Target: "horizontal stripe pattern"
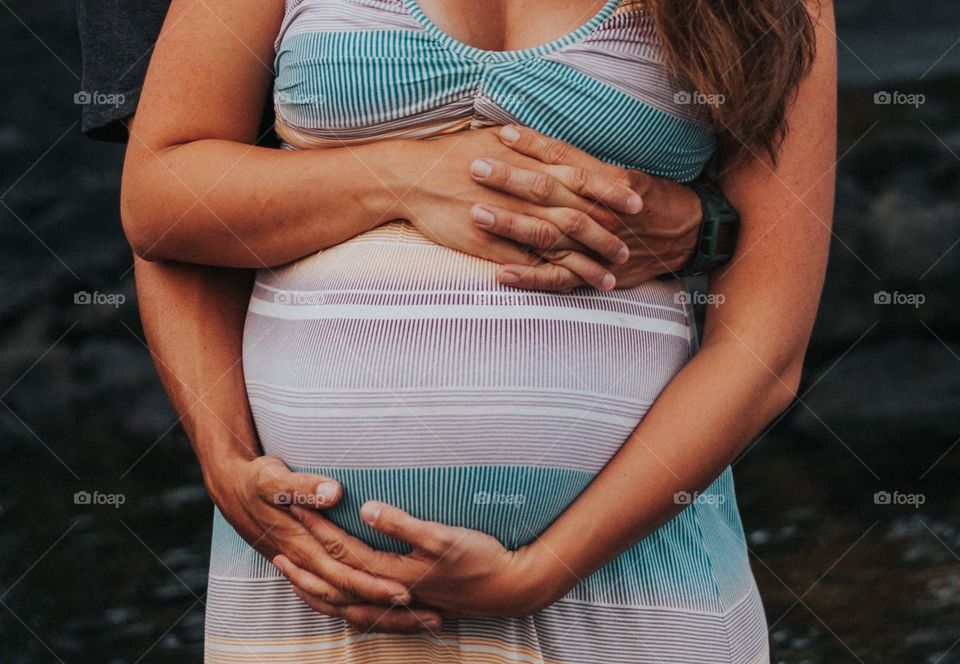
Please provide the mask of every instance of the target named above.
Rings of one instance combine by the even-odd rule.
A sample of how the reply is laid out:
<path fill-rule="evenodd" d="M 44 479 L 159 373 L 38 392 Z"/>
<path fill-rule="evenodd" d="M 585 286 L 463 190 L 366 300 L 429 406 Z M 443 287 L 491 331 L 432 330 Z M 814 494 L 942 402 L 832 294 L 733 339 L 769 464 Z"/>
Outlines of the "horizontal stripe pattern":
<path fill-rule="evenodd" d="M 345 496 L 324 515 L 349 533 L 382 550 L 402 552 L 408 547 L 369 528 L 359 518 L 359 507 L 370 498 L 394 503 L 422 518 L 483 530 L 513 549 L 533 541 L 575 500 L 623 445 L 659 395 L 697 349 L 691 311 L 676 281 L 656 281 L 606 294 L 586 287 L 570 294 L 523 292 L 498 284 L 493 263 L 439 246 L 400 219 L 326 250 L 257 276 L 244 329 L 243 363 L 247 391 L 264 452 L 284 460 L 294 471 L 324 474 L 342 482 Z M 685 87 L 668 73 L 650 16 L 635 1 L 610 0 L 578 29 L 539 47 L 504 53 L 463 45 L 439 30 L 412 0 L 290 0 L 277 42 L 277 129 L 290 149 L 317 148 L 393 138 L 425 139 L 515 121 L 580 147 L 604 161 L 684 181 L 697 176 L 714 147 L 703 109 L 675 100 Z M 361 634 L 339 619 L 315 614 L 292 593 L 289 583 L 216 512 L 210 568 L 205 656 L 207 662 L 649 662 L 757 664 L 768 661 L 763 613 L 750 570 L 729 469 L 673 519 L 581 582 L 561 600 L 532 616 L 448 621 L 442 636 Z"/>
<path fill-rule="evenodd" d="M 299 0 L 289 4 L 276 45 L 276 78 L 274 90 L 278 132 L 289 147 L 312 148 L 390 138 L 432 138 L 494 124 L 520 123 L 574 145 L 609 163 L 683 181 L 694 179 L 714 152 L 715 142 L 708 129 L 709 117 L 703 105 L 676 101 L 694 99 L 693 90 L 671 74 L 663 58 L 651 16 L 638 4 L 609 0 L 602 10 L 578 29 L 543 46 L 515 51 L 486 51 L 463 44 L 442 32 L 420 9 L 415 0 Z"/>
<path fill-rule="evenodd" d="M 667 523 L 578 584 L 565 597 L 583 604 L 610 607 L 658 607 L 714 615 L 727 613 L 753 584 L 732 489 L 732 474 L 727 470 L 693 502 Z M 454 523 L 487 526 L 503 535 L 507 543 L 525 542 L 540 534 L 544 524 L 541 516 L 561 507 L 547 495 L 552 490 L 575 496 L 590 480 L 587 473 L 501 467 L 412 469 L 384 470 L 290 466 L 299 472 L 331 474 L 345 483 L 343 502 L 323 512 L 325 517 L 372 546 L 403 553 L 406 546 L 368 528 L 358 517 L 359 508 L 366 499 L 388 500 L 404 507 L 420 518 L 449 517 Z M 215 516 L 210 578 L 233 580 L 239 584 L 277 577 L 277 570 L 237 535 L 218 511 Z M 521 508 L 509 503 L 477 502 L 472 491 L 478 486 L 490 494 L 511 491 L 523 481 L 532 488 Z"/>
<path fill-rule="evenodd" d="M 620 662 L 697 664 L 727 662 L 760 664 L 768 662 L 764 615 L 755 586 L 751 584 L 730 605 L 718 612 L 694 611 L 658 605 L 623 605 L 581 600 L 568 596 L 530 617 L 513 619 L 466 619 L 446 621 L 443 634 L 390 635 L 357 631 L 340 619 L 326 617 L 315 613 L 291 592 L 289 584 L 274 570 L 272 575 L 253 580 L 211 576 L 208 609 L 206 661 L 356 662 L 562 662 L 580 664 Z"/>
<path fill-rule="evenodd" d="M 576 499 L 631 434 L 660 392 L 693 354 L 692 315 L 677 282 L 659 281 L 606 293 L 584 288 L 569 294 L 518 291 L 496 283 L 495 264 L 431 243 L 408 222 L 392 222 L 335 247 L 257 276 L 244 335 L 244 367 L 247 389 L 263 449 L 297 470 L 336 477 L 346 490 L 342 501 L 324 514 L 343 529 L 378 549 L 403 552 L 407 546 L 370 529 L 359 518 L 359 507 L 370 498 L 398 504 L 418 517 L 483 530 L 514 549 L 535 539 Z M 738 601 L 755 596 L 729 469 L 698 500 L 657 531 L 577 585 L 562 602 L 535 616 L 449 624 L 441 642 L 453 645 L 454 651 L 427 642 L 351 634 L 341 621 L 316 615 L 290 597 L 284 580 L 218 516 L 211 559 L 208 660 L 264 657 L 302 661 L 586 661 L 642 661 L 667 656 L 673 661 L 750 662 L 764 641 L 763 621 L 736 619 Z M 640 641 L 623 641 L 622 633 L 645 635 Z M 738 652 L 732 643 L 750 644 Z"/>
<path fill-rule="evenodd" d="M 343 390 L 287 389 L 247 380 L 247 392 L 269 452 L 299 466 L 314 464 L 367 468 L 403 468 L 460 464 L 468 466 L 487 465 L 543 466 L 598 472 L 616 452 L 650 405 L 601 397 L 585 391 L 499 388 L 446 390 L 408 389 L 394 393 L 371 390 Z M 357 437 L 357 430 L 365 426 L 368 435 Z M 523 441 L 523 445 L 506 445 L 507 440 Z M 436 440 L 436 445 L 424 445 L 424 440 Z M 463 408 L 464 401 L 471 405 L 468 411 Z"/>

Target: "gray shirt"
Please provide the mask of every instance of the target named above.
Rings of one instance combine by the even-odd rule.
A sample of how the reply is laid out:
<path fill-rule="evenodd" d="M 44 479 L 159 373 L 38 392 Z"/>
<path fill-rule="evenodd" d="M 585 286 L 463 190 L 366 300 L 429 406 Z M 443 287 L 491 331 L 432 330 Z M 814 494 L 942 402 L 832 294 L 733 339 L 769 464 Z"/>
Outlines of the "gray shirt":
<path fill-rule="evenodd" d="M 78 22 L 82 52 L 82 82 L 76 100 L 82 109 L 82 131 L 89 137 L 102 140 L 125 142 L 127 138 L 126 121 L 136 110 L 149 61 L 169 5 L 169 0 L 78 0 Z M 267 100 L 259 136 L 267 135 L 261 144 L 273 145 L 276 141 L 274 133 L 268 130 L 273 124 L 272 104 Z"/>

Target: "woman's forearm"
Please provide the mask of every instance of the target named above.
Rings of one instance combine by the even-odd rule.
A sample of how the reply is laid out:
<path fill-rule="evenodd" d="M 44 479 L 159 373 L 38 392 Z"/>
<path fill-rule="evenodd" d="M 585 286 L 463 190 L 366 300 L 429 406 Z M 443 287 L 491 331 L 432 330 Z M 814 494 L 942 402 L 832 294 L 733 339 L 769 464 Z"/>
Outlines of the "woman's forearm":
<path fill-rule="evenodd" d="M 226 140 L 207 139 L 169 147 L 154 153 L 136 142 L 135 127 L 124 170 L 121 200 L 123 224 L 135 253 L 148 260 L 172 260 L 218 266 L 258 268 L 279 265 L 347 240 L 386 221 L 403 191 L 394 192 L 401 169 L 395 168 L 395 160 L 406 141 L 390 141 L 347 148 L 295 151 L 263 148 Z"/>
<path fill-rule="evenodd" d="M 549 578 L 539 578 L 540 586 L 561 594 L 688 506 L 675 498 L 677 491 L 693 492 L 707 487 L 762 428 L 794 398 L 822 289 L 831 234 L 835 171 L 836 59 L 832 8 L 826 4 L 817 19 L 817 60 L 790 107 L 790 128 L 774 166 L 755 158 L 724 175 L 724 191 L 742 214 L 740 237 L 732 265 L 711 275 L 711 291 L 718 295 L 716 306 L 708 308 L 702 349 L 669 383 L 626 443 L 589 486 L 531 547 L 540 551 L 528 559 L 554 563 L 540 566 Z"/>
<path fill-rule="evenodd" d="M 395 169 L 393 156 L 404 141 L 318 150 L 292 151 L 255 147 L 264 103 L 271 93 L 275 39 L 284 14 L 284 3 L 244 1 L 193 2 L 173 0 L 149 66 L 136 116 L 131 124 L 121 192 L 123 226 L 136 253 L 150 260 L 172 260 L 228 267 L 259 267 L 279 265 L 359 234 L 385 220 L 383 216 L 395 202 L 396 179 L 407 171 Z"/>
<path fill-rule="evenodd" d="M 596 479 L 532 546 L 544 550 L 543 560 L 555 556 L 563 564 L 539 566 L 548 577 L 541 580 L 542 587 L 554 589 L 555 596 L 545 600 L 549 603 L 686 508 L 688 503 L 675 499 L 679 491 L 692 495 L 709 485 L 760 430 L 792 401 L 797 367 L 768 368 L 762 358 L 732 338 L 704 348 L 665 389 L 636 430 Z"/>

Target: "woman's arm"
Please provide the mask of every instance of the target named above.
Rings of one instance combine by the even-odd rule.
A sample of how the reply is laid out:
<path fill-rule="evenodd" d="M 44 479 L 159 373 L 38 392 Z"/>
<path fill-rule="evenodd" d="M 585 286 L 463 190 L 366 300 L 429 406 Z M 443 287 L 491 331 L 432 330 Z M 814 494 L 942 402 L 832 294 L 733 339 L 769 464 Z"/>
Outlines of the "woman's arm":
<path fill-rule="evenodd" d="M 588 575 L 685 508 L 673 498 L 678 491 L 692 492 L 707 487 L 761 430 L 794 399 L 823 284 L 830 238 L 834 199 L 836 124 L 836 57 L 832 4 L 823 2 L 816 25 L 817 55 L 810 75 L 802 83 L 788 113 L 789 132 L 781 148 L 775 168 L 756 158 L 724 177 L 723 190 L 741 214 L 741 234 L 732 264 L 710 277 L 711 292 L 722 295 L 722 304 L 708 308 L 703 342 L 700 351 L 668 385 L 622 449 L 574 504 L 531 546 L 554 552 L 565 564 L 551 569 L 569 584 Z M 584 542 L 602 542 L 603 546 L 582 546 Z"/>
<path fill-rule="evenodd" d="M 610 221 L 614 214 L 594 202 L 559 189 L 536 205 L 484 188 L 469 179 L 470 162 L 488 145 L 491 156 L 511 157 L 533 166 L 536 161 L 515 154 L 488 129 L 433 141 L 393 140 L 339 148 L 293 151 L 254 147 L 260 114 L 272 80 L 273 41 L 283 16 L 281 1 L 221 0 L 200 3 L 173 0 L 145 79 L 136 127 L 131 133 L 124 171 L 121 204 L 125 232 L 137 255 L 152 260 L 174 260 L 230 267 L 262 267 L 282 264 L 345 240 L 390 219 L 407 218 L 430 237 L 443 244 L 487 259 L 533 264 L 537 259 L 514 244 L 477 229 L 468 215 L 472 204 L 479 201 L 516 207 L 519 211 L 565 222 L 589 216 Z M 625 246 L 614 234 L 595 224 L 575 223 L 572 237 L 609 261 L 626 261 Z M 598 261 L 584 257 L 576 268 L 589 283 L 600 286 L 609 273 Z M 625 186 L 608 187 L 609 204 L 616 207 L 633 194 Z"/>
<path fill-rule="evenodd" d="M 829 242 L 834 190 L 836 81 L 832 7 L 824 2 L 817 26 L 817 57 L 811 74 L 803 81 L 789 113 L 790 129 L 774 169 L 757 158 L 727 175 L 723 189 L 741 213 L 741 236 L 733 263 L 711 278 L 711 291 L 724 296 L 724 303 L 709 310 L 702 349 L 669 384 L 622 448 L 580 496 L 535 542 L 512 554 L 492 538 L 476 531 L 417 520 L 395 507 L 370 502 L 360 511 L 369 525 L 412 544 L 414 552 L 406 557 L 374 552 L 316 515 L 298 511 L 297 515 L 330 550 L 338 539 L 349 541 L 341 559 L 389 578 L 412 583 L 415 600 L 455 614 L 525 615 L 553 602 L 575 585 L 684 509 L 674 497 L 678 491 L 696 491 L 709 485 L 761 429 L 794 398 L 824 279 Z M 303 574 L 281 556 L 278 564 L 296 584 Z"/>
<path fill-rule="evenodd" d="M 123 225 L 136 254 L 149 260 L 171 260 L 229 267 L 262 267 L 282 264 L 351 238 L 389 219 L 406 218 L 437 243 L 497 262 L 531 266 L 539 261 L 535 255 L 474 225 L 469 211 L 477 204 L 515 211 L 564 232 L 553 234 L 549 248 L 563 249 L 565 273 L 604 290 L 616 283 L 610 266 L 628 261 L 627 245 L 609 229 L 619 227 L 615 212 L 632 214 L 637 196 L 627 185 L 597 174 L 601 192 L 575 193 L 577 168 L 562 169 L 568 180 L 541 192 L 547 165 L 513 150 L 497 138 L 495 129 L 478 130 L 430 141 L 392 140 L 320 150 L 289 151 L 255 147 L 259 117 L 272 80 L 273 39 L 282 18 L 283 2 L 243 0 L 196 3 L 174 0 L 152 57 L 125 162 L 121 200 Z M 496 192 L 472 180 L 469 173 L 478 156 L 528 169 L 518 192 Z M 680 241 L 680 257 L 688 256 L 697 237 L 688 212 L 689 197 L 675 188 L 668 196 L 679 203 L 659 217 Z M 669 256 L 678 243 L 646 224 L 640 236 L 655 256 Z M 671 268 L 666 264 L 640 269 L 651 275 Z"/>
<path fill-rule="evenodd" d="M 253 146 L 262 109 L 272 81 L 273 40 L 278 31 L 284 8 L 283 1 L 221 0 L 200 3 L 173 0 L 149 67 L 125 160 L 121 199 L 122 217 L 127 235 L 137 255 L 153 260 L 168 259 L 236 267 L 259 267 L 279 264 L 356 235 L 380 223 L 394 200 L 377 175 L 392 161 L 384 154 L 391 146 L 372 144 L 356 150 L 284 151 Z"/>

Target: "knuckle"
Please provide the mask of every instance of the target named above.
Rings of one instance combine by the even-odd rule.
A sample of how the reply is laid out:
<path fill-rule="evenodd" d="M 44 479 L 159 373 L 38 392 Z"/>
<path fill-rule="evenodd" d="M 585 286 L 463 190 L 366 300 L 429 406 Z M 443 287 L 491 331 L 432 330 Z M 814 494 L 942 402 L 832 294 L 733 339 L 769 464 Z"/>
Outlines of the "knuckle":
<path fill-rule="evenodd" d="M 452 554 L 456 540 L 451 532 L 445 529 L 431 535 L 427 538 L 431 545 L 437 550 L 445 552 L 450 550 Z"/>
<path fill-rule="evenodd" d="M 566 160 L 569 154 L 569 148 L 567 144 L 560 141 L 550 140 L 545 147 L 543 153 L 544 159 L 547 163 L 558 164 Z"/>
<path fill-rule="evenodd" d="M 336 560 L 342 561 L 347 555 L 347 548 L 344 542 L 340 538 L 335 538 L 325 542 L 324 547 L 329 555 Z"/>
<path fill-rule="evenodd" d="M 530 244 L 539 248 L 544 248 L 552 246 L 556 240 L 554 228 L 551 224 L 538 220 L 532 228 L 529 240 Z"/>
<path fill-rule="evenodd" d="M 510 181 L 513 171 L 512 167 L 495 160 L 489 160 L 492 168 L 490 175 L 486 178 L 488 182 L 492 183 L 495 188 L 504 188 Z"/>
<path fill-rule="evenodd" d="M 513 214 L 502 214 L 495 216 L 494 228 L 505 235 L 512 237 L 516 230 L 516 221 Z"/>
<path fill-rule="evenodd" d="M 311 588 L 310 592 L 317 600 L 326 604 L 334 604 L 334 594 L 329 588 L 319 585 Z"/>
<path fill-rule="evenodd" d="M 353 578 L 347 577 L 336 581 L 336 584 L 341 592 L 349 596 L 356 597 L 368 597 L 369 593 L 362 592 L 357 582 Z"/>
<path fill-rule="evenodd" d="M 581 193 L 585 191 L 590 177 L 588 171 L 582 167 L 568 167 L 567 172 L 568 186 L 577 193 Z"/>
<path fill-rule="evenodd" d="M 560 218 L 562 227 L 566 234 L 573 237 L 578 237 L 586 230 L 588 221 L 586 215 L 577 211 L 572 210 L 562 214 Z"/>
<path fill-rule="evenodd" d="M 568 287 L 566 273 L 561 267 L 553 267 L 550 271 L 547 279 L 549 287 L 554 290 L 562 290 L 567 287 Z"/>
<path fill-rule="evenodd" d="M 530 184 L 530 193 L 539 201 L 545 200 L 551 196 L 555 188 L 555 180 L 550 176 L 539 172 L 532 180 Z"/>

